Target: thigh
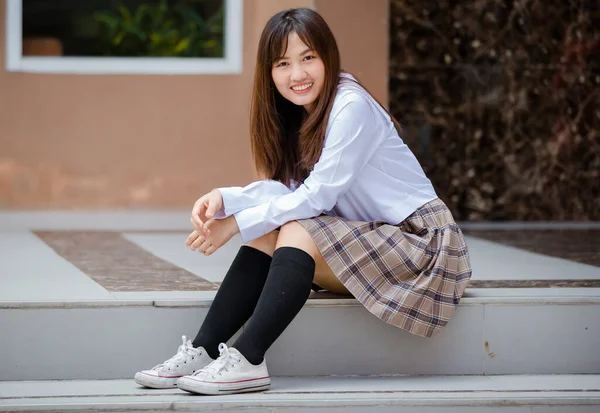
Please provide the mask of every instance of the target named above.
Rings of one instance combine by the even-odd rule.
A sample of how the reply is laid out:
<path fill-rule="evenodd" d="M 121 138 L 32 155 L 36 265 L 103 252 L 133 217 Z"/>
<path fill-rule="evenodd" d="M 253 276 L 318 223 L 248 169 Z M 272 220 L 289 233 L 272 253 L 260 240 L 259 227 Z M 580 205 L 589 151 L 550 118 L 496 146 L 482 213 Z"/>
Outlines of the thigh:
<path fill-rule="evenodd" d="M 272 257 L 275 250 L 278 237 L 278 231 L 273 231 L 244 245 L 254 248 L 267 254 Z"/>
<path fill-rule="evenodd" d="M 340 294 L 350 294 L 346 288 L 337 278 L 323 258 L 312 238 L 303 226 L 296 221 L 292 221 L 282 226 L 278 237 L 277 238 L 276 248 L 285 247 L 293 247 L 301 249 L 311 255 L 315 261 L 315 274 L 313 282 L 322 288 L 329 291 Z"/>

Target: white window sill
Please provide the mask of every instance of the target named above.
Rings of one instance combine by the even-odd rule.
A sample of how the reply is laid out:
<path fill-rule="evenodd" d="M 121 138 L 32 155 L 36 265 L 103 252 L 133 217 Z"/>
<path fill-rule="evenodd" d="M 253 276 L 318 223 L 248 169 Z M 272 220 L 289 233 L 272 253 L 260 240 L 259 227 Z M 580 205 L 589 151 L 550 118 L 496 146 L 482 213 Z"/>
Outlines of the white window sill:
<path fill-rule="evenodd" d="M 92 57 L 34 57 L 22 56 L 22 0 L 6 0 L 6 48 L 7 52 L 6 65 L 7 71 L 13 72 L 72 74 L 152 74 L 159 75 L 238 74 L 242 72 L 243 30 L 243 9 L 242 0 L 225 0 L 226 11 L 225 16 L 225 58 L 160 58 L 148 57 L 142 58 Z"/>
<path fill-rule="evenodd" d="M 232 62 L 225 59 L 191 58 L 96 58 L 74 57 L 21 57 L 15 63 L 7 67 L 7 71 L 34 73 L 79 74 L 140 74 L 175 75 L 208 74 L 238 74 L 242 72 L 241 59 Z"/>

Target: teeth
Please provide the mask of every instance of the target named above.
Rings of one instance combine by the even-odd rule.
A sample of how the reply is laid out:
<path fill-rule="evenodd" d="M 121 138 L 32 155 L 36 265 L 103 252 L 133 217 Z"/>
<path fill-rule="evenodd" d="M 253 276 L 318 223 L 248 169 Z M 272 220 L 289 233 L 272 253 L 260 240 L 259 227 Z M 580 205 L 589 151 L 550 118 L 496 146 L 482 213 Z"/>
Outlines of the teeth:
<path fill-rule="evenodd" d="M 297 91 L 301 91 L 306 89 L 312 86 L 314 84 L 312 83 L 302 86 L 298 87 L 292 87 L 293 90 Z"/>

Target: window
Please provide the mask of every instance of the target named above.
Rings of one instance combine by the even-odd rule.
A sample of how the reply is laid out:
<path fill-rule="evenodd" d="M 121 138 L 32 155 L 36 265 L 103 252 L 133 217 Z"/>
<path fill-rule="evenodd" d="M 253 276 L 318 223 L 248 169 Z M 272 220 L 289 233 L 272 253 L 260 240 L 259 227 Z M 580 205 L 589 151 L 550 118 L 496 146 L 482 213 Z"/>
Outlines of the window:
<path fill-rule="evenodd" d="M 242 69 L 242 0 L 7 0 L 7 70 L 23 72 L 101 74 L 213 74 L 240 73 Z"/>

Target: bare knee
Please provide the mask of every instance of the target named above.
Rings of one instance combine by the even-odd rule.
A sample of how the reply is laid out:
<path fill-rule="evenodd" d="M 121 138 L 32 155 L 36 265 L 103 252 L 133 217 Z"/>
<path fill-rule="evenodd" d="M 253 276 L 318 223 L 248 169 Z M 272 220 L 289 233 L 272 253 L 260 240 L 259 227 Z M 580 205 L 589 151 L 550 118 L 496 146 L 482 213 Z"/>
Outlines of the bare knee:
<path fill-rule="evenodd" d="M 281 227 L 279 236 L 276 244 L 276 248 L 285 247 L 293 247 L 298 248 L 306 252 L 314 258 L 319 254 L 318 249 L 312 238 L 304 226 L 296 221 L 290 221 Z"/>
<path fill-rule="evenodd" d="M 292 221 L 281 227 L 276 247 L 293 247 L 298 248 L 308 253 L 315 261 L 315 271 L 314 282 L 321 287 L 329 291 L 340 294 L 350 294 L 344 285 L 339 281 L 323 258 L 316 244 L 304 226 L 296 221 Z"/>
<path fill-rule="evenodd" d="M 271 256 L 273 256 L 276 247 L 278 236 L 278 231 L 273 231 L 269 233 L 246 244 L 245 245 L 249 246 L 265 253 Z"/>

